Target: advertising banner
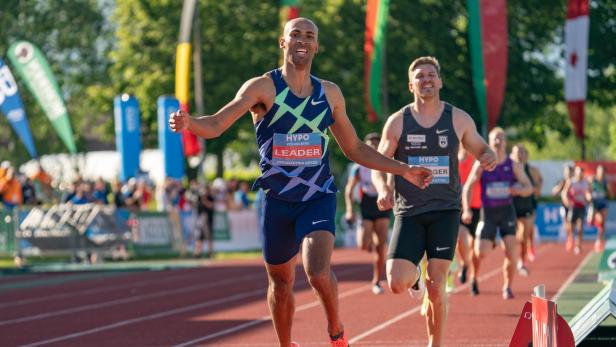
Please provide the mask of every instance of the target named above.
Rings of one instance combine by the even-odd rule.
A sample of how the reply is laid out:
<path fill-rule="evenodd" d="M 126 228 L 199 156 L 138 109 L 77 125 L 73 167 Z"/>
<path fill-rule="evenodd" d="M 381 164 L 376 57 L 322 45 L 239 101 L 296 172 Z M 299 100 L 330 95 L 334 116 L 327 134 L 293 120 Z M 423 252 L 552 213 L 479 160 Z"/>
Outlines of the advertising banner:
<path fill-rule="evenodd" d="M 9 48 L 8 53 L 8 57 L 17 72 L 37 101 L 70 153 L 76 153 L 76 147 L 70 122 L 68 112 L 58 86 L 57 82 L 47 61 L 38 48 L 29 42 L 25 41 L 19 41 L 12 44 Z"/>
<path fill-rule="evenodd" d="M 32 158 L 36 158 L 37 154 L 32 137 L 31 132 L 24 108 L 21 99 L 16 82 L 8 66 L 0 59 L 0 110 L 7 118 L 20 140 L 24 145 Z"/>
<path fill-rule="evenodd" d="M 185 173 L 184 160 L 184 155 L 182 149 L 182 141 L 181 134 L 175 133 L 171 130 L 168 124 L 170 114 L 179 108 L 179 102 L 174 96 L 160 96 L 157 101 L 158 125 L 158 131 L 159 147 L 162 153 L 163 159 L 165 177 L 170 177 L 176 179 L 181 180 Z"/>
<path fill-rule="evenodd" d="M 136 98 L 127 94 L 114 97 L 114 116 L 116 140 L 116 150 L 120 153 L 121 161 L 121 165 L 120 180 L 125 181 L 132 177 L 135 177 L 138 173 L 140 161 L 141 143 L 140 120 L 140 114 L 139 105 Z"/>

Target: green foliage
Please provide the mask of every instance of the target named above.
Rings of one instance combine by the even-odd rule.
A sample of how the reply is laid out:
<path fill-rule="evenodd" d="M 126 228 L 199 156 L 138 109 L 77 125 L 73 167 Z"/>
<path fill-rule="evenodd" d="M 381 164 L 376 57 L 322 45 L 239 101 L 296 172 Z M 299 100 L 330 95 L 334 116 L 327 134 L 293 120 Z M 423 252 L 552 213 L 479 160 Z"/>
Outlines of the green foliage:
<path fill-rule="evenodd" d="M 114 135 L 112 104 L 113 97 L 124 92 L 137 96 L 141 106 L 144 148 L 157 147 L 156 100 L 160 95 L 175 93 L 175 54 L 180 22 L 182 2 L 167 0 L 35 0 L 29 1 L 7 0 L 0 2 L 0 51 L 4 52 L 10 43 L 17 39 L 25 39 L 37 44 L 48 58 L 65 93 L 80 151 L 94 150 L 94 140 L 113 149 Z M 560 0 L 509 0 L 508 6 L 509 50 L 506 94 L 499 125 L 514 130 L 513 141 L 526 141 L 536 145 L 537 155 L 563 149 L 550 155 L 579 156 L 563 102 L 562 47 L 566 2 Z M 442 98 L 465 110 L 478 121 L 479 117 L 472 86 L 468 42 L 468 18 L 464 1 L 426 0 L 391 0 L 386 43 L 386 108 L 390 114 L 413 100 L 408 88 L 407 67 L 414 58 L 424 55 L 434 55 L 441 61 L 444 84 Z M 277 41 L 280 32 L 278 1 L 200 0 L 198 11 L 201 23 L 205 113 L 212 114 L 231 100 L 243 82 L 278 66 L 280 57 Z M 381 130 L 384 118 L 373 124 L 367 121 L 363 95 L 365 0 L 304 0 L 299 3 L 301 15 L 311 18 L 319 25 L 320 50 L 313 65 L 313 74 L 338 84 L 346 97 L 347 112 L 360 137 L 368 132 Z M 611 44 L 616 33 L 615 8 L 610 0 L 591 0 L 589 53 L 589 99 L 595 106 L 589 107 L 587 127 L 589 157 L 612 158 L 616 155 L 616 127 L 614 117 L 616 71 L 613 60 L 616 45 Z M 231 148 L 242 156 L 244 164 L 254 160 L 257 155 L 251 117 L 245 116 L 222 136 L 207 143 L 207 152 L 222 155 L 224 148 Z M 40 154 L 63 151 L 63 146 L 34 100 L 19 84 Z M 0 120 L 0 156 L 25 160 L 27 155 L 3 116 Z M 341 173 L 348 162 L 336 145 L 332 145 L 332 164 L 334 172 Z M 604 139 L 611 151 L 594 150 L 602 143 L 596 139 Z"/>
<path fill-rule="evenodd" d="M 103 15 L 103 8 L 107 5 L 105 1 L 89 0 L 56 0 L 52 1 L 36 0 L 30 1 L 6 0 L 0 2 L 0 22 L 2 26 L 0 33 L 0 53 L 4 57 L 10 44 L 21 39 L 32 42 L 39 47 L 48 61 L 64 94 L 73 126 L 79 149 L 84 150 L 85 135 L 82 131 L 85 118 L 89 119 L 91 115 L 82 112 L 78 100 L 88 86 L 97 83 L 103 83 L 108 66 L 105 56 L 111 42 L 109 35 L 110 29 Z M 21 81 L 17 80 L 26 111 L 37 150 L 39 155 L 61 152 L 66 149 L 53 129 L 49 121 Z M 14 164 L 19 164 L 29 159 L 27 152 L 12 130 L 6 119 L 3 115 L 0 119 L 0 158 L 11 158 Z M 7 59 L 2 58 L 7 65 Z"/>

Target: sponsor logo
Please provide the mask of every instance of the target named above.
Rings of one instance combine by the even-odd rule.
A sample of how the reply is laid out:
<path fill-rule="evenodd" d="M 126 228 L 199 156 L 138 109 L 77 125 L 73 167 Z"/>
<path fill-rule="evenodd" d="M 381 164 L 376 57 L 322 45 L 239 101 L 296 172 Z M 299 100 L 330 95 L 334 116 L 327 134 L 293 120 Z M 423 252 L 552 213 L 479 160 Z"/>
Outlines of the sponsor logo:
<path fill-rule="evenodd" d="M 319 220 L 317 221 L 312 221 L 312 225 L 318 224 L 323 222 L 327 222 L 329 220 Z"/>
<path fill-rule="evenodd" d="M 22 42 L 15 47 L 15 55 L 20 63 L 24 64 L 28 62 L 32 59 L 33 55 L 33 47 L 29 43 L 23 42 Z"/>
<path fill-rule="evenodd" d="M 309 102 L 311 102 L 311 105 L 315 106 L 323 102 L 324 102 L 324 100 L 318 101 L 316 103 L 314 99 L 313 99 Z"/>
<path fill-rule="evenodd" d="M 437 246 L 436 249 L 436 251 L 443 251 L 451 248 L 449 247 L 441 247 Z"/>
<path fill-rule="evenodd" d="M 436 129 L 436 134 L 441 134 L 448 131 L 448 129 Z"/>
<path fill-rule="evenodd" d="M 426 142 L 426 136 L 424 135 L 413 135 L 409 134 L 408 136 L 407 134 L 407 142 L 409 142 L 413 144 L 417 144 Z"/>
<path fill-rule="evenodd" d="M 444 135 L 445 136 L 439 136 L 439 146 L 442 148 L 446 148 L 448 145 L 448 136 Z"/>

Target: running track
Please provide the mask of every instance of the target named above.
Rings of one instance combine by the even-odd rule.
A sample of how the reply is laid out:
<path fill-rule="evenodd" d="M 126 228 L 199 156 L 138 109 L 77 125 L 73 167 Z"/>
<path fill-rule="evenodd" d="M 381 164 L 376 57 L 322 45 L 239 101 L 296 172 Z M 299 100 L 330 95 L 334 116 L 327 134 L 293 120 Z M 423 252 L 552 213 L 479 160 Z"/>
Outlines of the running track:
<path fill-rule="evenodd" d="M 0 277 L 0 346 L 219 346 L 224 347 L 277 346 L 265 299 L 267 282 L 262 262 L 257 260 L 204 263 L 203 267 L 177 270 L 132 272 L 37 274 Z M 537 248 L 537 260 L 530 265 L 530 277 L 516 277 L 513 288 L 516 299 L 505 302 L 501 297 L 502 273 L 502 251 L 498 248 L 484 261 L 480 283 L 481 296 L 470 297 L 467 285 L 458 285 L 449 298 L 450 307 L 445 346 L 507 346 L 525 301 L 529 299 L 533 286 L 542 283 L 546 285 L 546 295 L 550 299 L 559 293 L 587 257 L 591 245 L 586 245 L 581 255 L 566 253 L 560 244 L 543 244 Z M 342 318 L 352 345 L 376 347 L 394 346 L 426 346 L 425 320 L 419 313 L 421 303 L 406 295 L 373 295 L 368 284 L 371 274 L 370 255 L 351 249 L 341 249 L 334 252 L 334 269 L 339 282 L 339 294 Z M 326 323 L 321 309 L 298 266 L 296 285 L 296 311 L 292 338 L 303 346 L 328 346 L 325 330 Z"/>

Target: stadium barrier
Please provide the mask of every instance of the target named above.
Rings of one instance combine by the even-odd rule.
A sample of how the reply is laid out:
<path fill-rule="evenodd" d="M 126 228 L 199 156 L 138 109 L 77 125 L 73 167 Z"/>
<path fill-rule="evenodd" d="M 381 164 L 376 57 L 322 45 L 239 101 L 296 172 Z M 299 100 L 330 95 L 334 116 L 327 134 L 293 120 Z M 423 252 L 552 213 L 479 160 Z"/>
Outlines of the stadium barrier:
<path fill-rule="evenodd" d="M 616 327 L 612 326 L 600 327 L 600 324 L 606 320 L 610 315 L 616 318 L 616 281 L 610 281 L 592 300 L 582 308 L 576 316 L 572 318 L 570 324 L 574 337 L 576 346 L 593 346 L 597 347 L 604 346 L 616 346 Z"/>

